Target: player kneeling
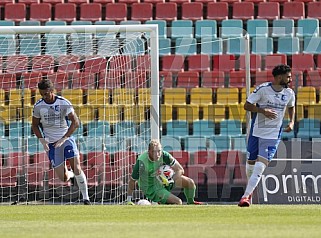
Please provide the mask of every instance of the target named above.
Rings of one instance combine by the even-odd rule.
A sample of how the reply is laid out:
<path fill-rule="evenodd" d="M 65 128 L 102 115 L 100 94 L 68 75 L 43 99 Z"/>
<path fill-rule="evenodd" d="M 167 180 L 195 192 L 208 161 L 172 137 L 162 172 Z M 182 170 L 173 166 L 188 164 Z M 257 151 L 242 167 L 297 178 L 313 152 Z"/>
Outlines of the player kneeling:
<path fill-rule="evenodd" d="M 201 205 L 203 204 L 194 200 L 196 187 L 194 182 L 191 178 L 184 176 L 184 170 L 180 164 L 172 155 L 167 152 L 162 150 L 162 146 L 158 140 L 153 140 L 149 143 L 148 150 L 138 157 L 129 182 L 128 191 L 127 203 L 133 205 L 132 198 L 132 193 L 135 188 L 136 181 L 139 187 L 148 199 L 154 202 L 162 204 L 173 204 L 182 205 L 182 200 L 170 192 L 174 186 L 184 189 L 184 194 L 188 204 Z M 169 165 L 173 172 L 172 172 L 166 167 L 162 168 L 163 165 Z M 164 168 L 169 171 L 164 172 Z"/>

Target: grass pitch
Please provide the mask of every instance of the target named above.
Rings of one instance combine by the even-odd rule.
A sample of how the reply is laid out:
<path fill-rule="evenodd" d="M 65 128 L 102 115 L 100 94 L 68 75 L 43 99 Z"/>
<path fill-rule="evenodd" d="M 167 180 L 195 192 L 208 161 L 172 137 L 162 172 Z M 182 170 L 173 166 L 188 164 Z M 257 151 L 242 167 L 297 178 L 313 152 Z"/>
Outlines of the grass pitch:
<path fill-rule="evenodd" d="M 157 237 L 173 238 L 181 237 L 185 238 L 224 237 L 301 237 L 320 237 L 321 205 L 253 205 L 248 208 L 240 208 L 235 205 L 180 206 L 128 206 L 96 205 L 92 206 L 40 205 L 21 205 L 17 206 L 0 206 L 0 238 L 20 237 L 27 238 L 31 237 L 80 238 L 86 237 L 95 238 L 101 237 L 116 238 L 142 238 Z"/>

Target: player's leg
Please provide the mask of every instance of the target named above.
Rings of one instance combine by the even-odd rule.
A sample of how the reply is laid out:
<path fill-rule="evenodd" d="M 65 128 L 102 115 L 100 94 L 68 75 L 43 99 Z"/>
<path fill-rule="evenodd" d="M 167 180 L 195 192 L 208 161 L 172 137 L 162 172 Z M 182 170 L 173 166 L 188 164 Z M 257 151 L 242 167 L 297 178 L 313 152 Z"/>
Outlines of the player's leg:
<path fill-rule="evenodd" d="M 164 204 L 171 204 L 182 205 L 182 203 L 181 199 L 176 196 L 169 191 L 165 188 L 162 188 L 158 189 L 157 187 L 157 189 L 152 192 L 151 192 L 148 194 L 146 194 L 146 197 L 152 201 L 157 203 Z"/>
<path fill-rule="evenodd" d="M 203 204 L 194 200 L 195 196 L 196 186 L 193 180 L 193 179 L 190 178 L 186 176 L 183 175 L 175 179 L 175 186 L 181 188 L 183 188 L 185 197 L 186 197 L 187 203 L 188 204 L 193 204 L 200 205 Z"/>

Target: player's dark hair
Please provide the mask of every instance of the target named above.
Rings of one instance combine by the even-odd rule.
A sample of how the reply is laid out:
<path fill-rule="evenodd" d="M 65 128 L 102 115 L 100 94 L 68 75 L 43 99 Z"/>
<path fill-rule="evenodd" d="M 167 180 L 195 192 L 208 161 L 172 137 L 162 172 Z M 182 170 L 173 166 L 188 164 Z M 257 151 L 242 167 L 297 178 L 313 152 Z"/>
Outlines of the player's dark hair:
<path fill-rule="evenodd" d="M 48 79 L 42 79 L 38 84 L 38 88 L 41 90 L 52 89 L 54 88 L 53 83 Z"/>
<path fill-rule="evenodd" d="M 275 66 L 272 71 L 272 75 L 275 77 L 279 75 L 283 75 L 288 73 L 291 72 L 291 67 L 287 65 L 283 64 L 282 64 Z"/>

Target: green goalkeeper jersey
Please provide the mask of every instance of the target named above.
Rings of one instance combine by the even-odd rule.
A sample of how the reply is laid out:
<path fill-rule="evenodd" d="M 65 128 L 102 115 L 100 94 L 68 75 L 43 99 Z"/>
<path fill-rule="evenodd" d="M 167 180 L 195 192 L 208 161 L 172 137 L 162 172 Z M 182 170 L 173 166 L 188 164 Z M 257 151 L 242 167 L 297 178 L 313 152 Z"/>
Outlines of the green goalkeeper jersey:
<path fill-rule="evenodd" d="M 159 160 L 155 161 L 151 161 L 149 158 L 147 150 L 139 156 L 133 169 L 132 176 L 133 180 L 138 180 L 138 184 L 140 188 L 146 195 L 151 194 L 156 190 L 162 189 L 165 187 L 159 181 L 156 177 L 157 175 L 157 171 L 160 166 L 166 164 L 171 166 L 175 164 L 176 160 L 174 159 L 172 155 L 165 151 L 163 151 L 161 156 Z"/>

